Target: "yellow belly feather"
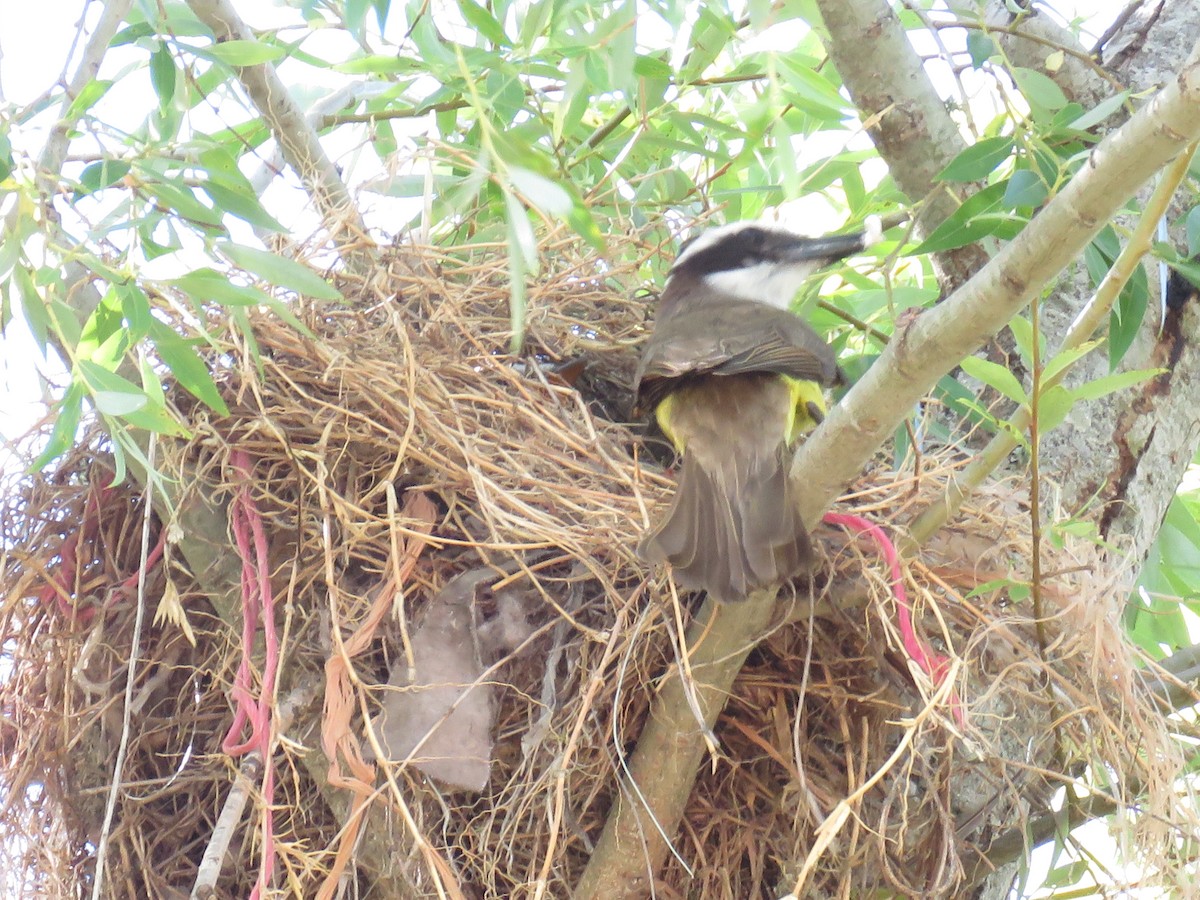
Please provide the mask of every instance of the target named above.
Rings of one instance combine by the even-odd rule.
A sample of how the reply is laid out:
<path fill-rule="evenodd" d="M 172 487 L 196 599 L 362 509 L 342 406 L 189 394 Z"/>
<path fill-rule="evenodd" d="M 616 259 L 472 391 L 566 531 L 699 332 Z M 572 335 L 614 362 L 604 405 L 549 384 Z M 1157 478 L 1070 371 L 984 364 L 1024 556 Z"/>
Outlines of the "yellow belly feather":
<path fill-rule="evenodd" d="M 818 422 L 810 415 L 809 404 L 814 404 L 821 414 L 825 413 L 827 408 L 822 387 L 814 381 L 797 379 L 789 376 L 778 375 L 788 385 L 792 401 L 785 424 L 785 432 L 788 436 L 787 442 L 790 447 L 803 434 L 814 429 Z M 662 431 L 679 453 L 684 453 L 683 442 L 672 427 L 671 422 L 677 394 L 671 393 L 659 403 L 655 411 L 656 419 Z"/>

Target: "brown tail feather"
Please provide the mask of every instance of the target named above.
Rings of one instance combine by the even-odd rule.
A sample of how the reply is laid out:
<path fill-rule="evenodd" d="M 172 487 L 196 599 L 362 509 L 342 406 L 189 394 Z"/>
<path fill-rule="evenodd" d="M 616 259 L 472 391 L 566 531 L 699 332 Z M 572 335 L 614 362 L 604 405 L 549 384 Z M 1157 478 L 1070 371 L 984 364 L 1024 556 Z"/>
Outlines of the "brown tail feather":
<path fill-rule="evenodd" d="M 769 458 L 737 456 L 724 459 L 708 470 L 695 457 L 685 460 L 673 503 L 662 523 L 643 537 L 638 554 L 651 563 L 670 562 L 677 584 L 690 589 L 705 589 L 722 603 L 743 600 L 754 590 L 780 582 L 798 572 L 810 560 L 810 540 L 799 518 L 795 492 L 788 476 L 789 455 L 782 446 Z"/>

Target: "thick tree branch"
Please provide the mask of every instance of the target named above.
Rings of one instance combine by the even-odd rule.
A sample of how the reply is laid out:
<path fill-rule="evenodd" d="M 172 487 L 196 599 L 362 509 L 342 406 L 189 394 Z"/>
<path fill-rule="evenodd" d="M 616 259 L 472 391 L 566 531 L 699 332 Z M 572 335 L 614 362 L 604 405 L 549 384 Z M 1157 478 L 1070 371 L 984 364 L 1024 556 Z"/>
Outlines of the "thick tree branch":
<path fill-rule="evenodd" d="M 615 900 L 648 896 L 676 833 L 699 768 L 711 729 L 724 706 L 731 686 L 749 651 L 767 630 L 775 610 L 776 591 L 760 591 L 736 606 L 725 606 L 708 599 L 687 633 L 688 665 L 692 677 L 685 682 L 678 669 L 671 672 L 652 705 L 650 714 L 627 765 L 627 777 L 621 780 L 621 790 L 574 894 L 575 900 Z M 697 721 L 696 708 L 702 713 L 703 723 Z"/>
<path fill-rule="evenodd" d="M 263 116 L 289 164 L 298 175 L 314 202 L 348 269 L 361 276 L 370 271 L 375 261 L 374 245 L 367 235 L 361 215 L 333 163 L 326 154 L 314 129 L 270 63 L 237 68 L 238 76 L 251 99 Z M 188 5 L 201 21 L 212 30 L 216 41 L 237 40 L 254 41 L 255 37 L 229 0 L 188 0 Z"/>
<path fill-rule="evenodd" d="M 928 198 L 918 220 L 918 232 L 927 233 L 956 210 L 960 201 L 947 186 L 936 183 L 935 177 L 967 144 L 926 74 L 923 63 L 894 12 L 884 0 L 816 0 L 829 37 L 826 47 L 854 102 L 864 118 L 878 123 L 868 130 L 880 154 L 900 189 L 913 201 Z M 948 291 L 964 282 L 987 261 L 985 252 L 975 244 L 937 255 L 943 288 Z"/>
<path fill-rule="evenodd" d="M 812 523 L 854 477 L 878 447 L 901 422 L 906 412 L 955 364 L 999 331 L 1045 284 L 1069 264 L 1138 187 L 1200 135 L 1200 63 L 1195 50 L 1176 78 L 1119 130 L 1095 147 L 1084 167 L 1030 224 L 972 280 L 940 305 L 919 315 L 907 328 L 900 329 L 878 361 L 831 412 L 822 427 L 797 452 L 795 471 L 803 474 L 805 520 Z"/>
<path fill-rule="evenodd" d="M 1193 144 L 1168 167 L 1160 184 L 1146 205 L 1141 218 L 1125 247 L 1092 298 L 1075 319 L 1055 355 L 1082 347 L 1107 321 L 1121 291 L 1152 246 L 1158 223 L 1176 190 L 1185 177 L 1196 148 Z M 1025 434 L 1034 420 L 1032 406 L 1027 404 L 1022 406 L 1009 418 L 1007 427 L 999 430 L 966 467 L 952 476 L 942 497 L 911 521 L 910 534 L 915 543 L 921 544 L 957 514 L 963 500 L 985 482 L 1018 446 L 1018 436 Z M 1069 365 L 1040 383 L 1037 390 L 1042 395 L 1063 381 L 1071 370 Z"/>

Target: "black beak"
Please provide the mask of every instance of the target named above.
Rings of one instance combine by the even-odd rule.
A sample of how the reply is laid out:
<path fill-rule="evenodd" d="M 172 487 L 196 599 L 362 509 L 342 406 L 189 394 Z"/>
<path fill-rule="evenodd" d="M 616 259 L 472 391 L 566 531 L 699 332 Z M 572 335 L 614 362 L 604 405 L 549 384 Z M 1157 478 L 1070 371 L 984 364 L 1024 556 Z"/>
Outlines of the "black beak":
<path fill-rule="evenodd" d="M 790 240 L 784 245 L 779 247 L 779 258 L 781 262 L 796 263 L 812 261 L 835 261 L 862 251 L 868 246 L 867 233 L 862 232 L 850 234 L 812 238 L 800 237 Z"/>

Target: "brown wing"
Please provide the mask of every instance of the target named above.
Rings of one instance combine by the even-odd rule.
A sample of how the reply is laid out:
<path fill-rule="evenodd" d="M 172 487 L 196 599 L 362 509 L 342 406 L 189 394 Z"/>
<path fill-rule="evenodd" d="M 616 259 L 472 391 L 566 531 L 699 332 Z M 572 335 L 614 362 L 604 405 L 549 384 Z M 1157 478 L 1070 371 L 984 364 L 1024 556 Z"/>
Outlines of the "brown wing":
<path fill-rule="evenodd" d="M 667 318 L 659 320 L 644 350 L 635 381 L 640 409 L 651 409 L 671 390 L 676 382 L 703 375 L 730 375 L 750 373 L 776 373 L 826 384 L 837 383 L 840 375 L 832 349 L 805 323 L 792 313 L 757 303 L 720 297 L 711 302 L 692 301 Z"/>

